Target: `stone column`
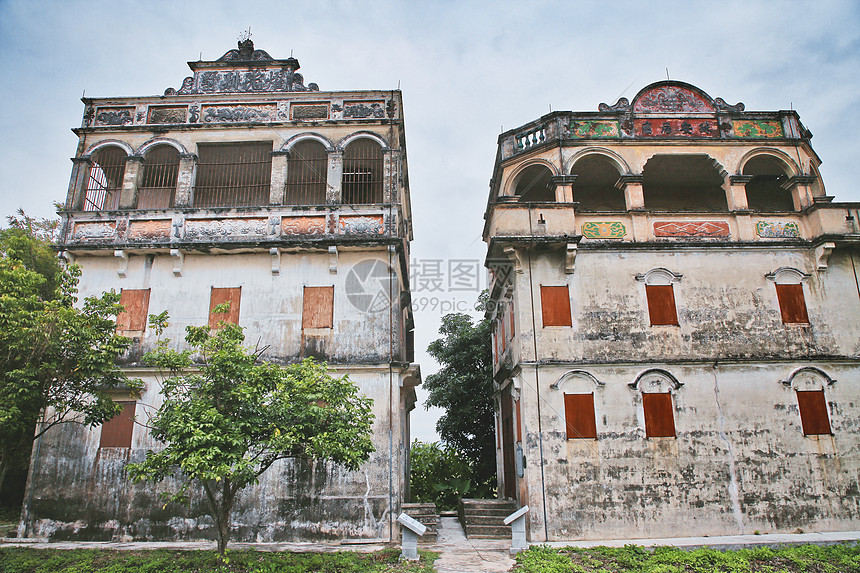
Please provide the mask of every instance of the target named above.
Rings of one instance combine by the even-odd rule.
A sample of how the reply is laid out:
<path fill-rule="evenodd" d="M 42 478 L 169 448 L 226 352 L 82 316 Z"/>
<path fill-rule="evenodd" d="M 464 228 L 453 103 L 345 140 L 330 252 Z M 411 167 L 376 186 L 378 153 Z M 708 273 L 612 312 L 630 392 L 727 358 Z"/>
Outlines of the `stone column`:
<path fill-rule="evenodd" d="M 328 155 L 327 184 L 326 195 L 326 200 L 327 204 L 339 204 L 342 200 L 342 186 L 343 164 L 343 151 L 337 150 L 329 150 Z"/>
<path fill-rule="evenodd" d="M 398 200 L 397 186 L 398 174 L 399 151 L 388 148 L 383 150 L 383 203 L 396 203 Z"/>
<path fill-rule="evenodd" d="M 645 207 L 644 203 L 643 180 L 643 175 L 621 175 L 614 186 L 624 192 L 626 208 L 628 211 L 643 210 Z"/>
<path fill-rule="evenodd" d="M 179 154 L 180 158 L 176 192 L 174 202 L 174 207 L 191 207 L 193 204 L 193 188 L 195 180 L 198 158 L 196 154 L 191 153 L 187 154 Z"/>
<path fill-rule="evenodd" d="M 285 150 L 279 150 L 270 152 L 272 157 L 269 203 L 271 205 L 279 205 L 283 204 L 287 175 L 289 152 Z"/>
<path fill-rule="evenodd" d="M 126 157 L 126 163 L 121 191 L 118 204 L 119 209 L 131 209 L 135 208 L 137 202 L 138 192 L 143 173 L 143 168 L 145 161 L 142 155 L 130 155 Z"/>
<path fill-rule="evenodd" d="M 727 203 L 730 211 L 745 211 L 749 209 L 745 186 L 753 179 L 753 176 L 745 175 L 734 175 L 729 177 L 730 185 L 727 195 Z"/>
<path fill-rule="evenodd" d="M 561 175 L 559 176 L 552 176 L 550 179 L 550 186 L 554 186 L 555 192 L 555 201 L 559 203 L 570 203 L 574 202 L 573 186 L 578 175 Z"/>
<path fill-rule="evenodd" d="M 72 158 L 73 166 L 65 207 L 68 210 L 82 210 L 84 198 L 86 192 L 87 182 L 90 167 L 92 166 L 92 161 L 90 157 L 76 157 Z"/>
<path fill-rule="evenodd" d="M 798 175 L 790 178 L 781 185 L 782 188 L 791 192 L 795 210 L 800 211 L 811 205 L 813 201 L 809 187 L 815 180 L 815 177 L 811 175 Z"/>

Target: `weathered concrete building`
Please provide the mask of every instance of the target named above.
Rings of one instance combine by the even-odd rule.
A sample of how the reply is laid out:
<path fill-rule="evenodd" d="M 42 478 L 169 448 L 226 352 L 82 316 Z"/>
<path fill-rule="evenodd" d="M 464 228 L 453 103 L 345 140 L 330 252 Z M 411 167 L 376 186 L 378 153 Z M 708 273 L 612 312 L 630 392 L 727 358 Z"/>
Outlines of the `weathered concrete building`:
<path fill-rule="evenodd" d="M 646 87 L 630 102 L 623 98 L 594 112 L 555 112 L 500 136 L 484 226 L 490 272 L 497 396 L 498 470 L 502 495 L 529 506 L 529 534 L 531 541 L 611 537 L 647 537 L 857 529 L 860 525 L 860 331 L 860 203 L 835 203 L 825 192 L 808 132 L 795 111 L 753 112 L 711 97 L 692 85 L 667 80 Z"/>
<path fill-rule="evenodd" d="M 322 91 L 313 83 L 305 85 L 296 59 L 276 60 L 247 40 L 216 61 L 189 62 L 193 75 L 158 97 L 87 98 L 68 194 L 62 216 L 61 255 L 82 266 L 81 297 L 116 289 L 127 309 L 118 319 L 120 330 L 135 341 L 124 361 L 128 376 L 142 378 L 147 386 L 141 395 L 117 395 L 126 407 L 123 415 L 93 430 L 71 424 L 51 431 L 35 444 L 21 533 L 60 539 L 158 539 L 215 538 L 204 500 L 196 498 L 186 512 L 173 505 L 163 509 L 152 484 L 133 485 L 123 476 L 123 467 L 158 446 L 141 423 L 160 400 L 157 374 L 140 363 L 141 354 L 154 346 L 154 333 L 147 326 L 147 314 L 168 311 L 172 321 L 164 335 L 181 346 L 187 325 L 215 324 L 222 316 L 209 313 L 217 303 L 231 302 L 228 319 L 244 327 L 248 343 L 265 347 L 264 359 L 285 364 L 310 356 L 326 360 L 335 375 L 348 374 L 374 402 L 374 455 L 358 472 L 347 472 L 334 465 L 285 462 L 268 469 L 258 485 L 243 492 L 233 515 L 236 540 L 386 539 L 399 534 L 393 525 L 408 484 L 409 419 L 421 373 L 414 363 L 407 264 L 412 235 L 402 99 L 399 91 Z"/>

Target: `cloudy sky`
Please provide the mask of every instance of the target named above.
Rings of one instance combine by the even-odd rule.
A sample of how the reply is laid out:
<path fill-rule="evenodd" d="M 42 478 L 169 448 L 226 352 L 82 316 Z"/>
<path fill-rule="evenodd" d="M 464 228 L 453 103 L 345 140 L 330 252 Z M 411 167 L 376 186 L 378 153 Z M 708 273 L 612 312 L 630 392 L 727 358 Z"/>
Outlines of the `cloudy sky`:
<path fill-rule="evenodd" d="M 646 85 L 669 77 L 696 85 L 715 98 L 744 103 L 747 110 L 796 109 L 814 137 L 827 193 L 840 201 L 860 201 L 860 187 L 853 172 L 860 157 L 860 130 L 852 122 L 860 105 L 860 1 L 573 1 L 302 1 L 64 1 L 0 0 L 0 51 L 3 81 L 0 85 L 0 217 L 22 207 L 34 216 L 52 216 L 52 201 L 64 201 L 77 139 L 69 129 L 80 124 L 83 108 L 79 97 L 158 95 L 167 87 L 178 87 L 188 74 L 187 60 L 213 60 L 234 47 L 239 34 L 250 26 L 255 45 L 277 58 L 298 57 L 306 82 L 317 82 L 322 90 L 403 89 L 415 234 L 413 256 L 422 264 L 454 259 L 483 260 L 481 227 L 498 134 L 556 110 L 592 111 L 623 96 L 630 98 Z M 477 293 L 416 291 L 416 347 L 425 377 L 438 368 L 422 350 L 435 338 L 442 311 L 471 304 Z M 414 411 L 413 436 L 432 441 L 435 412 Z"/>

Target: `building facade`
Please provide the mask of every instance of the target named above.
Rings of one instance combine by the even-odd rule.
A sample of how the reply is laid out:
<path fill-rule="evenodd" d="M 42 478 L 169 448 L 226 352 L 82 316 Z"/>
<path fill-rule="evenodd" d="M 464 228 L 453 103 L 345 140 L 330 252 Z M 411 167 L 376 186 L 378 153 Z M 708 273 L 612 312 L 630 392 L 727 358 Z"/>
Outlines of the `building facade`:
<path fill-rule="evenodd" d="M 754 112 L 712 97 L 688 83 L 665 81 L 646 86 L 632 100 L 600 105 L 598 112 L 555 112 L 500 136 L 484 227 L 491 281 L 489 316 L 495 321 L 494 344 L 500 494 L 529 506 L 529 537 L 531 541 L 857 529 L 860 524 L 860 260 L 860 203 L 835 203 L 826 194 L 808 132 L 795 111 Z"/>
<path fill-rule="evenodd" d="M 357 473 L 324 463 L 308 464 L 287 460 L 274 466 L 240 495 L 233 517 L 234 540 L 388 539 L 399 534 L 393 524 L 408 487 L 409 414 L 421 376 L 414 359 L 407 265 L 412 234 L 402 99 L 400 91 L 321 91 L 314 83 L 305 84 L 296 59 L 276 60 L 246 40 L 216 61 L 189 62 L 193 75 L 156 97 L 84 98 L 85 110 L 67 198 L 61 217 L 60 255 L 81 266 L 80 296 L 96 295 L 113 288 L 126 309 L 118 318 L 119 330 L 135 342 L 123 360 L 127 375 L 145 381 L 143 393 L 118 395 L 125 412 L 103 426 L 90 429 L 72 424 L 52 430 L 35 444 L 20 533 L 56 539 L 169 539 L 214 538 L 215 530 L 203 498 L 195 497 L 187 510 L 158 502 L 159 485 L 129 483 L 122 468 L 158 445 L 145 430 L 146 415 L 160 404 L 158 374 L 141 363 L 141 356 L 156 343 L 146 316 L 168 310 L 171 325 L 163 334 L 181 348 L 186 325 L 216 324 L 224 316 L 210 313 L 217 303 L 231 302 L 227 319 L 245 328 L 246 342 L 264 349 L 263 359 L 285 365 L 309 356 L 327 361 L 334 375 L 347 374 L 373 402 L 375 452 Z"/>

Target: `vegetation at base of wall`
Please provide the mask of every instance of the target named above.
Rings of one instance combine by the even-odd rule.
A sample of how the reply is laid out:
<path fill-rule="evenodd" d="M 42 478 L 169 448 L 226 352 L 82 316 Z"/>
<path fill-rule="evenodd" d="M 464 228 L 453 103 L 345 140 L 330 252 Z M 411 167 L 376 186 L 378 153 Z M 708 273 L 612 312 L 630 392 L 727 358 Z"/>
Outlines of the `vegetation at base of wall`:
<path fill-rule="evenodd" d="M 621 548 L 596 547 L 592 548 L 553 548 L 545 546 L 535 546 L 517 555 L 514 573 L 733 573 L 759 572 L 764 573 L 860 573 L 860 544 L 841 544 L 829 546 L 808 545 L 788 546 L 775 549 L 766 547 L 723 551 L 706 548 L 687 550 L 671 547 L 661 547 L 651 550 L 638 546 L 629 545 Z"/>
<path fill-rule="evenodd" d="M 304 553 L 245 551 L 229 551 L 229 564 L 221 565 L 215 551 L 172 551 L 162 550 L 140 551 L 80 550 L 63 550 L 20 548 L 0 549 L 0 573 L 265 573 L 298 573 L 327 572 L 350 573 L 432 573 L 437 554 L 420 550 L 419 562 L 399 562 L 399 549 L 389 549 L 372 553 L 342 552 L 320 553 Z"/>
<path fill-rule="evenodd" d="M 436 504 L 437 511 L 448 510 L 457 510 L 458 499 L 476 496 L 472 478 L 474 472 L 468 459 L 455 449 L 442 443 L 425 443 L 415 440 L 410 447 L 410 493 L 412 502 Z"/>
<path fill-rule="evenodd" d="M 424 380 L 422 387 L 428 394 L 424 408 L 439 407 L 446 411 L 437 421 L 436 429 L 445 445 L 465 456 L 472 469 L 470 497 L 480 498 L 495 497 L 496 477 L 495 438 L 493 398 L 492 327 L 490 321 L 484 318 L 474 323 L 470 315 L 457 313 L 444 316 L 439 331 L 443 337 L 432 342 L 428 348 L 428 353 L 441 364 L 441 369 Z M 478 301 L 479 308 L 487 304 L 488 294 L 484 291 Z"/>

